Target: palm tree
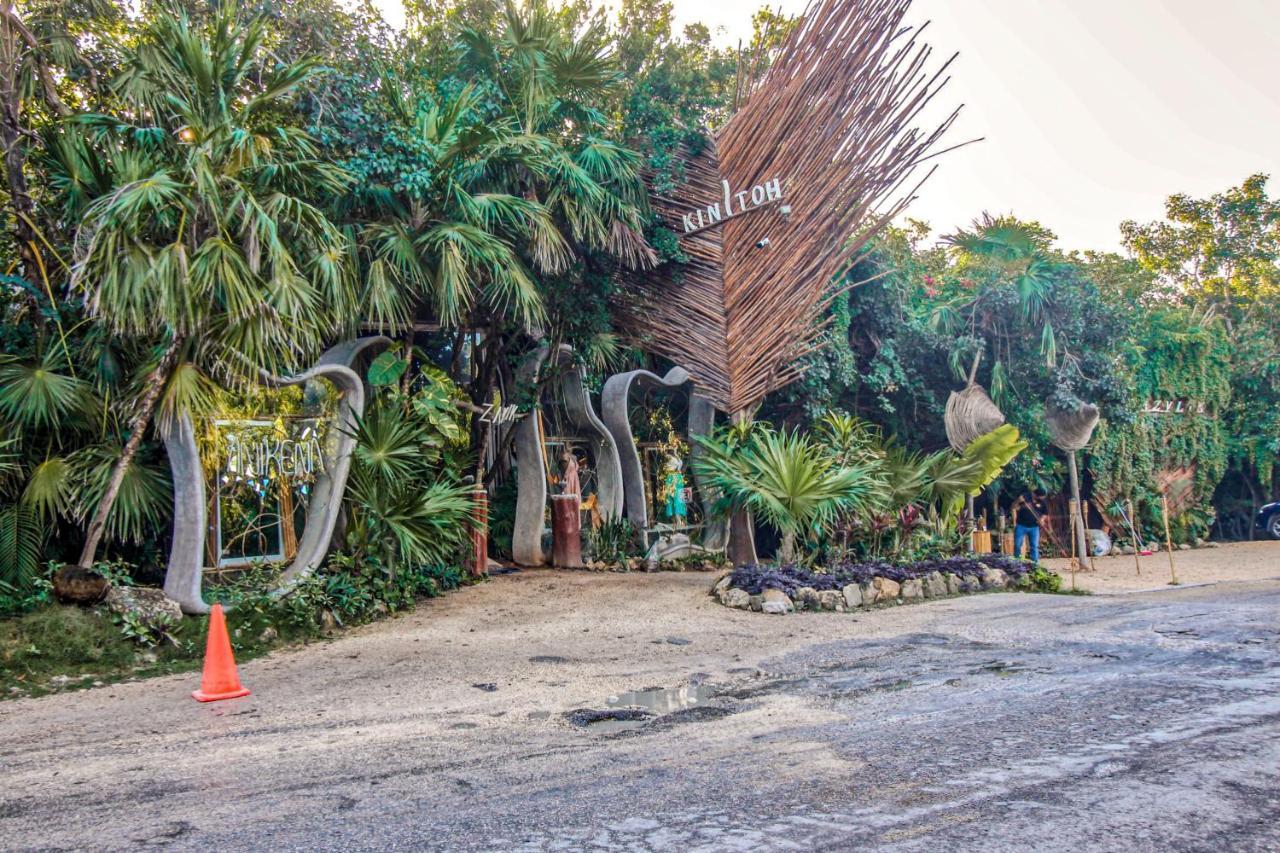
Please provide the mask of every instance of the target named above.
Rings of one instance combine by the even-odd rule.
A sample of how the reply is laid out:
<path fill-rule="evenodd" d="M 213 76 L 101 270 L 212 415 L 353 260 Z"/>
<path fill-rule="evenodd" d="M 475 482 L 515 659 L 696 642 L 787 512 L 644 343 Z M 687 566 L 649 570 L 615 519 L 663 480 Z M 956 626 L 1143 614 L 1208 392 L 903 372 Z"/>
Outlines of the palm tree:
<path fill-rule="evenodd" d="M 583 311 L 583 288 L 593 286 L 587 276 L 597 251 L 634 266 L 653 263 L 655 256 L 643 237 L 647 200 L 638 155 L 605 138 L 610 122 L 591 104 L 600 102 L 620 79 L 602 26 L 576 30 L 541 0 L 506 4 L 483 29 L 454 26 L 449 20 L 410 35 L 422 41 L 457 40 L 462 46 L 449 80 L 442 82 L 389 70 L 377 76 L 378 100 L 369 106 L 385 124 L 388 149 L 370 158 L 361 129 L 355 129 L 350 154 L 356 169 L 366 176 L 344 213 L 356 225 L 369 320 L 393 333 L 409 327 L 425 307 L 453 334 L 453 353 L 462 353 L 468 332 L 482 328 L 471 350 L 473 370 L 465 375 L 457 357 L 452 375 L 477 405 L 491 402 L 499 376 L 529 338 L 546 338 L 554 351 L 580 317 L 567 317 L 548 299 L 551 291 L 572 293 L 573 311 Z M 489 431 L 473 423 L 473 441 L 482 460 Z M 597 352 L 607 351 L 613 342 L 603 337 L 593 340 Z"/>
<path fill-rule="evenodd" d="M 875 464 L 852 462 L 843 465 L 823 445 L 798 432 L 777 432 L 759 424 L 743 440 L 729 435 L 697 439 L 704 451 L 693 459 L 694 471 L 704 486 L 719 495 L 715 512 L 726 515 L 745 510 L 776 528 L 783 535 L 778 557 L 782 563 L 795 559 L 797 536 L 820 532 L 844 513 L 864 511 L 878 502 L 883 485 Z"/>
<path fill-rule="evenodd" d="M 852 462 L 872 468 L 881 484 L 872 503 L 859 507 L 863 512 L 870 511 L 870 526 L 876 535 L 872 545 L 874 553 L 879 553 L 881 539 L 886 531 L 896 526 L 894 551 L 901 547 L 917 520 L 927 515 L 935 522 L 938 534 L 952 528 L 966 499 L 980 494 L 1027 445 L 1014 426 L 1004 425 L 972 442 L 959 456 L 947 449 L 929 453 L 909 450 L 893 439 L 885 439 L 873 428 L 856 418 L 833 413 L 825 416 L 818 424 L 817 435 L 828 455 L 844 464 Z"/>
<path fill-rule="evenodd" d="M 1041 353 L 1050 368 L 1057 364 L 1058 352 L 1055 330 L 1049 316 L 1052 300 L 1054 265 L 1045 250 L 1046 236 L 1036 227 L 1009 217 L 994 217 L 985 213 L 968 230 L 962 229 L 943 238 L 957 260 L 956 273 L 976 285 L 972 291 L 937 306 L 930 317 L 931 325 L 937 330 L 950 335 L 967 334 L 969 340 L 977 339 L 967 377 L 972 384 L 985 349 L 989 346 L 994 350 L 991 378 L 992 397 L 999 403 L 1007 398 L 1009 379 L 999 347 L 1001 339 L 1008 336 L 1013 326 L 1021 322 L 1040 327 Z M 958 348 L 952 352 L 952 365 L 958 377 L 966 377 L 961 363 L 963 348 Z M 1004 295 L 1011 288 L 1019 316 L 1009 316 Z"/>
<path fill-rule="evenodd" d="M 128 433 L 88 527 L 80 564 L 90 566 L 125 476 L 158 407 L 169 416 L 195 409 L 208 399 L 212 375 L 231 383 L 252 383 L 261 368 L 282 373 L 311 357 L 327 340 L 349 329 L 356 315 L 357 294 L 346 237 L 310 199 L 339 192 L 350 183 L 344 171 L 319 160 L 313 143 L 303 131 L 280 124 L 292 92 L 316 73 L 315 63 L 301 62 L 273 69 L 267 55 L 264 21 L 238 22 L 232 4 L 221 4 L 205 27 L 195 28 L 181 9 L 165 11 L 148 24 L 117 86 L 121 103 L 114 115 L 81 115 L 71 127 L 80 156 L 109 178 L 110 189 L 89 199 L 80 214 L 72 282 L 85 293 L 89 310 L 112 334 L 155 341 L 155 354 L 132 406 Z"/>

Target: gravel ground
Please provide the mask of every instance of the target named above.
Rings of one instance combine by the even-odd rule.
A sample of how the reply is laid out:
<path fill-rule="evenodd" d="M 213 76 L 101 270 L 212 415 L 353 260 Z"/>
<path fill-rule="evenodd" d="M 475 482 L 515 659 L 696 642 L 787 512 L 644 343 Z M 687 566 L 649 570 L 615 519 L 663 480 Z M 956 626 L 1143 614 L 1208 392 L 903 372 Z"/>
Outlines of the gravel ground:
<path fill-rule="evenodd" d="M 1252 582 L 1103 597 L 986 594 L 858 614 L 767 616 L 722 608 L 708 598 L 709 576 L 522 572 L 436 600 L 403 617 L 354 631 L 339 640 L 279 653 L 241 667 L 252 697 L 202 706 L 190 699 L 194 674 L 0 704 L 0 848 L 27 849 L 545 850 L 566 849 L 688 850 L 879 849 L 908 850 L 1280 850 L 1280 582 Z M 609 696 L 647 687 L 699 687 L 703 702 L 620 731 L 574 725 L 568 712 L 606 710 Z"/>
<path fill-rule="evenodd" d="M 1180 585 L 1190 585 L 1231 581 L 1249 581 L 1280 578 L 1280 541 L 1258 541 L 1224 544 L 1216 548 L 1204 548 L 1174 552 L 1174 566 Z M 1094 571 L 1080 571 L 1076 576 L 1077 588 L 1100 594 L 1156 589 L 1168 585 L 1171 577 L 1168 552 L 1159 552 L 1139 559 L 1140 573 L 1133 554 L 1094 558 Z M 1064 588 L 1070 588 L 1069 561 L 1064 559 L 1045 560 L 1047 565 L 1064 577 Z"/>

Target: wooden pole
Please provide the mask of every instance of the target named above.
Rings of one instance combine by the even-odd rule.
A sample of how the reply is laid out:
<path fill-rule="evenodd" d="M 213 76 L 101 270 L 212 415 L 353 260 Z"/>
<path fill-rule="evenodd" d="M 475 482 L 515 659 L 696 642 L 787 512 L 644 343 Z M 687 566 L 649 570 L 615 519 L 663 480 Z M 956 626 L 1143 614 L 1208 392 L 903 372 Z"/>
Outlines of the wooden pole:
<path fill-rule="evenodd" d="M 471 576 L 476 577 L 488 576 L 488 493 L 482 485 L 477 484 L 472 491 L 473 513 L 470 521 L 471 545 L 469 557 Z"/>
<path fill-rule="evenodd" d="M 1170 585 L 1179 585 L 1175 565 L 1169 520 L 1169 511 L 1167 493 L 1162 492 L 1162 511 L 1166 537 L 1166 544 L 1168 551 L 1170 567 L 1171 577 Z"/>
<path fill-rule="evenodd" d="M 733 513 L 730 519 L 729 540 L 727 546 L 727 557 L 736 566 L 757 564 L 759 558 L 755 547 L 753 518 L 749 512 L 740 510 Z M 754 412 L 750 409 L 743 409 L 734 413 L 731 417 L 733 424 L 746 424 L 751 422 Z"/>
<path fill-rule="evenodd" d="M 1140 554 L 1141 548 L 1137 531 L 1133 504 L 1130 498 L 1127 503 L 1129 525 L 1134 539 L 1133 545 L 1135 562 L 1135 567 L 1137 576 L 1141 576 Z"/>
<path fill-rule="evenodd" d="M 296 556 L 298 548 L 298 541 L 294 521 L 293 485 L 281 470 L 278 481 L 280 514 L 279 512 L 281 541 L 283 557 L 286 561 L 290 561 Z"/>
<path fill-rule="evenodd" d="M 1075 451 L 1068 452 L 1070 492 L 1070 522 L 1073 528 L 1073 553 L 1079 557 L 1087 559 L 1088 555 L 1085 543 L 1087 538 L 1084 531 L 1083 520 L 1080 513 L 1080 501 L 1079 478 Z"/>
<path fill-rule="evenodd" d="M 1079 558 L 1076 548 L 1077 544 L 1076 539 L 1076 528 L 1073 522 L 1070 525 L 1070 534 L 1071 554 L 1069 562 L 1069 566 L 1071 574 L 1071 587 L 1072 591 L 1076 591 L 1076 575 L 1079 565 Z"/>
<path fill-rule="evenodd" d="M 1083 517 L 1083 527 L 1085 535 L 1085 551 L 1088 555 L 1090 570 L 1092 572 L 1096 572 L 1095 556 L 1093 552 L 1093 543 L 1092 538 L 1088 536 L 1088 528 L 1087 524 L 1088 514 L 1088 501 L 1084 501 L 1082 513 Z"/>

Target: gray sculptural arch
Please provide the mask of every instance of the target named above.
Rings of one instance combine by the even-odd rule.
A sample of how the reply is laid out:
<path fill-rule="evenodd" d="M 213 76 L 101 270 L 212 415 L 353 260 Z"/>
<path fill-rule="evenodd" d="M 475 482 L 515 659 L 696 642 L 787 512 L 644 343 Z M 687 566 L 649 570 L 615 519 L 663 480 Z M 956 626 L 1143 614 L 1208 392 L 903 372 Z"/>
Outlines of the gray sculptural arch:
<path fill-rule="evenodd" d="M 627 518 L 637 529 L 644 530 L 649 528 L 648 508 L 644 493 L 643 473 L 638 449 L 634 440 L 628 415 L 631 394 L 634 389 L 654 388 L 673 390 L 688 386 L 690 397 L 686 432 L 691 439 L 710 433 L 714 426 L 715 408 L 711 402 L 698 394 L 690 376 L 685 368 L 672 367 L 663 377 L 643 369 L 614 375 L 607 380 L 602 391 L 601 413 L 619 451 L 625 498 L 624 505 Z M 702 547 L 707 550 L 719 550 L 726 546 L 728 535 L 727 524 L 708 523 L 703 532 Z M 711 519 L 711 497 L 704 488 L 700 494 L 705 518 Z M 696 457 L 701 450 L 695 441 L 692 453 Z"/>
<path fill-rule="evenodd" d="M 284 594 L 302 578 L 314 571 L 326 557 L 340 514 L 353 451 L 357 421 L 363 414 L 365 402 L 364 380 L 350 367 L 364 351 L 391 344 L 389 337 L 374 336 L 345 341 L 324 352 L 311 369 L 287 378 L 261 373 L 261 384 L 273 388 L 301 385 L 320 377 L 332 383 L 340 392 L 337 415 L 326 444 L 323 470 L 316 475 L 307 512 L 305 525 L 295 558 L 283 574 L 277 594 Z M 202 595 L 204 540 L 207 522 L 205 479 L 191 419 L 185 414 L 179 417 L 164 439 L 174 481 L 174 529 L 164 591 L 189 614 L 207 613 L 210 608 Z"/>
<path fill-rule="evenodd" d="M 624 480 L 619 460 L 619 448 L 612 434 L 596 413 L 584 384 L 583 370 L 575 363 L 572 348 L 562 344 L 557 351 L 555 366 L 563 369 L 556 380 L 569 419 L 591 443 L 595 459 L 599 513 L 607 520 L 622 516 Z M 549 560 L 542 545 L 545 511 L 548 496 L 545 453 L 536 412 L 521 419 L 516 425 L 514 443 L 518 465 L 517 484 L 517 508 L 512 540 L 513 559 L 520 565 L 543 566 Z M 527 358 L 518 374 L 520 383 L 531 386 L 536 383 L 540 370 L 549 356 L 549 346 L 544 344 Z"/>

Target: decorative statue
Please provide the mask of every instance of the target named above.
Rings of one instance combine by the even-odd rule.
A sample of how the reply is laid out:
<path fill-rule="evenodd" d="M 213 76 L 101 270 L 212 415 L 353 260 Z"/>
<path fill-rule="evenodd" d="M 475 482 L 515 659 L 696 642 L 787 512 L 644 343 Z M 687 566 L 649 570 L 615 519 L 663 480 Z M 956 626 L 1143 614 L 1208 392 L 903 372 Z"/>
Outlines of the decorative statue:
<path fill-rule="evenodd" d="M 664 499 L 664 514 L 678 526 L 684 526 L 687 513 L 685 494 L 685 481 L 683 473 L 683 463 L 676 455 L 670 454 L 667 458 L 665 468 L 666 472 L 663 485 L 662 492 Z"/>
<path fill-rule="evenodd" d="M 561 494 L 581 497 L 581 489 L 579 477 L 579 466 L 576 456 L 569 447 L 565 445 L 560 458 L 563 469 L 563 475 L 561 481 Z"/>

